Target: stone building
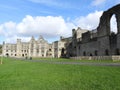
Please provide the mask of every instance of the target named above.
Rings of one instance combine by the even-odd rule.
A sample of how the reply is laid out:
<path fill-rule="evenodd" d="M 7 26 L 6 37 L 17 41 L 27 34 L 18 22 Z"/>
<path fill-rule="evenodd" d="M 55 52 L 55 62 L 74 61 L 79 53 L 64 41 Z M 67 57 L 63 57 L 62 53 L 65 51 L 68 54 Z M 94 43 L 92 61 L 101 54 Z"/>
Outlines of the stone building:
<path fill-rule="evenodd" d="M 107 56 L 116 55 L 120 55 L 120 4 L 119 4 L 115 6 L 106 11 L 104 11 L 102 17 L 101 15 L 99 26 L 98 25 L 97 29 L 90 31 L 88 31 L 79 35 L 77 31 L 73 30 L 73 32 L 75 32 L 73 36 L 71 37 L 73 38 L 72 43 L 68 46 L 72 48 L 73 49 L 69 51 L 72 51 L 72 53 L 68 55 L 73 56 Z M 110 22 L 111 18 L 114 14 L 115 15 L 117 24 L 117 33 L 113 33 L 111 30 Z M 80 38 L 78 39 L 76 35 L 77 33 Z"/>
<path fill-rule="evenodd" d="M 59 41 L 55 41 L 53 44 L 54 50 L 54 57 L 57 58 L 64 57 L 68 57 L 67 54 L 67 48 L 69 44 L 70 42 L 71 44 L 72 38 L 73 37 L 65 38 L 61 36 Z"/>
<path fill-rule="evenodd" d="M 21 42 L 21 39 L 17 39 L 17 43 L 15 44 L 3 43 L 3 52 L 2 50 L 3 56 L 18 57 L 53 57 L 53 49 L 52 45 L 53 46 L 52 44 L 47 44 L 49 43 L 45 40 L 44 39 L 41 35 L 38 40 L 35 40 L 33 36 L 32 36 L 31 40 L 28 42 Z"/>

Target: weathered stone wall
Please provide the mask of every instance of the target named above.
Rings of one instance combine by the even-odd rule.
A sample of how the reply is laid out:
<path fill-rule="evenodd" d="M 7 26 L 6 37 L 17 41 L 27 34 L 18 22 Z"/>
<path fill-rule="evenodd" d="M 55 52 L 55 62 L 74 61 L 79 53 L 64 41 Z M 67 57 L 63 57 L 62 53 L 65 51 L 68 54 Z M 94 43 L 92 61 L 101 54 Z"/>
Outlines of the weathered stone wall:
<path fill-rule="evenodd" d="M 54 53 L 51 52 L 53 51 L 51 46 L 50 48 L 50 44 L 46 43 L 48 42 L 46 41 L 41 37 L 37 40 L 33 39 L 35 38 L 33 36 L 30 41 L 31 42 L 21 42 L 21 39 L 17 39 L 17 43 L 15 44 L 9 44 L 5 43 L 7 44 L 4 43 L 3 45 L 3 49 L 2 54 L 3 56 L 18 57 L 52 57 Z M 49 49 L 51 49 L 50 54 L 49 53 Z"/>
<path fill-rule="evenodd" d="M 120 33 L 118 34 L 117 35 L 117 48 L 119 48 L 120 50 Z"/>
<path fill-rule="evenodd" d="M 98 52 L 99 50 L 98 55 L 100 56 L 104 55 L 102 56 L 106 55 L 106 52 L 104 51 L 108 50 L 108 55 L 112 54 L 110 52 L 110 45 L 109 36 L 104 36 L 106 37 L 101 37 L 97 39 L 98 41 Z"/>
<path fill-rule="evenodd" d="M 86 43 L 82 43 L 80 48 L 80 55 L 79 56 L 85 56 L 86 55 L 86 56 L 89 56 L 92 55 L 92 56 L 95 56 L 95 51 L 98 51 L 98 42 L 97 41 L 86 42 Z M 86 54 L 84 55 L 84 54 Z"/>
<path fill-rule="evenodd" d="M 78 45 L 80 48 L 80 52 L 77 53 L 81 53 L 76 55 L 81 56 L 86 56 L 84 55 L 91 56 L 96 56 L 95 53 L 95 51 L 97 51 L 97 55 L 101 56 L 105 56 L 106 54 L 106 56 L 115 55 L 120 55 L 120 12 L 119 14 L 120 10 L 120 4 L 119 4 L 115 6 L 106 11 L 104 11 L 102 17 L 101 15 L 99 26 L 97 27 L 97 31 L 95 35 L 95 36 L 97 35 L 97 37 L 94 37 L 93 38 L 94 34 L 90 31 L 89 31 L 85 33 L 82 34 L 82 41 L 80 42 L 83 42 Z M 117 26 L 117 35 L 113 36 L 112 36 L 110 28 L 110 22 L 111 18 L 114 14 L 116 16 Z M 95 39 L 97 40 L 94 40 Z"/>

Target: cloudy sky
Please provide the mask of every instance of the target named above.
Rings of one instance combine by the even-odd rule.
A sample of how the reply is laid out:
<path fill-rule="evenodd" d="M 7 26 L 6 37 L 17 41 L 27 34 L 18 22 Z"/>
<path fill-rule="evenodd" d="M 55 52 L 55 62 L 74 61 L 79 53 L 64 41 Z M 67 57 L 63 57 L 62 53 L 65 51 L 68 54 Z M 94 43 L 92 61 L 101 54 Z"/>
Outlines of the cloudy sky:
<path fill-rule="evenodd" d="M 120 3 L 120 0 L 1 0 L 0 3 L 0 43 L 2 43 L 4 41 L 8 43 L 15 43 L 17 38 L 21 38 L 24 41 L 29 41 L 32 35 L 33 36 L 38 39 L 39 35 L 42 35 L 48 42 L 52 42 L 59 39 L 60 36 L 68 37 L 71 36 L 71 32 L 73 28 L 82 27 L 80 28 L 92 30 L 97 28 L 99 21 L 99 19 L 103 12 L 104 11 L 110 8 L 115 5 Z M 112 27 L 115 27 L 115 19 L 113 15 L 111 22 L 112 23 Z"/>

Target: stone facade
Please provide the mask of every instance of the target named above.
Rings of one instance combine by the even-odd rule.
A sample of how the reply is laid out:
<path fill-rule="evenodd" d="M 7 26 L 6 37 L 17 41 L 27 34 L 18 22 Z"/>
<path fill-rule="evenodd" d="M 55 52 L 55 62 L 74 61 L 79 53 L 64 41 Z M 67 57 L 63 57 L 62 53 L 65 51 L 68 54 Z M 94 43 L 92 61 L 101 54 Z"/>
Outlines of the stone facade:
<path fill-rule="evenodd" d="M 67 54 L 67 48 L 69 44 L 70 42 L 71 44 L 72 38 L 73 37 L 66 38 L 62 37 L 61 36 L 59 41 L 56 41 L 53 43 L 54 47 L 53 45 L 54 49 L 54 57 L 57 58 L 64 57 L 68 57 Z"/>
<path fill-rule="evenodd" d="M 49 43 L 45 40 L 44 39 L 41 35 L 38 40 L 35 40 L 33 36 L 29 42 L 21 42 L 21 39 L 17 39 L 17 43 L 15 44 L 3 43 L 3 56 L 18 57 L 53 57 L 53 49 L 52 45 L 53 46 L 52 44 L 47 44 Z"/>
<path fill-rule="evenodd" d="M 99 26 L 98 25 L 97 29 L 90 31 L 88 31 L 84 33 L 81 33 L 83 34 L 78 36 L 81 37 L 78 41 L 78 39 L 76 35 L 77 34 L 73 35 L 73 40 L 69 47 L 70 47 L 74 48 L 71 50 L 73 50 L 71 55 L 72 57 L 77 56 L 107 56 L 116 55 L 120 55 L 120 4 L 119 4 L 115 6 L 106 11 L 104 11 L 102 17 L 101 15 Z M 117 32 L 116 34 L 112 32 L 111 31 L 110 24 L 110 20 L 113 14 L 114 15 L 115 15 L 117 23 Z M 76 33 L 78 33 L 77 31 L 76 29 Z M 74 31 L 75 33 L 75 30 Z"/>

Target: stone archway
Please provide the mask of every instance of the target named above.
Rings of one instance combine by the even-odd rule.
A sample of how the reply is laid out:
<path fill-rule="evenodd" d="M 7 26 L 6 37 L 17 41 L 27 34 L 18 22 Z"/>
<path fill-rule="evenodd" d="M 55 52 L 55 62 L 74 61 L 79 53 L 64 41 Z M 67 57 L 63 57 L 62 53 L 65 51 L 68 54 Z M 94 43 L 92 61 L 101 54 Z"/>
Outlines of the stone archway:
<path fill-rule="evenodd" d="M 108 35 L 110 35 L 110 21 L 112 16 L 115 15 L 117 24 L 117 32 L 120 33 L 120 12 L 119 14 L 120 10 L 120 4 L 119 4 L 115 6 L 106 11 L 104 11 L 100 19 L 100 22 L 98 28 L 97 27 L 98 33 L 99 38 L 100 37 Z"/>
<path fill-rule="evenodd" d="M 104 11 L 100 19 L 100 22 L 98 27 L 97 28 L 97 33 L 98 37 L 97 40 L 99 44 L 98 48 L 99 54 L 100 55 L 105 55 L 103 54 L 107 55 L 111 55 L 113 52 L 111 51 L 115 51 L 111 49 L 116 48 L 120 48 L 120 4 L 117 5 L 111 8 L 106 11 Z M 117 33 L 115 39 L 116 43 L 111 42 L 111 38 L 109 37 L 111 37 L 110 22 L 111 19 L 113 15 L 115 16 L 117 25 Z M 110 54 L 105 53 L 107 54 L 103 53 L 106 51 L 103 51 L 107 49 L 106 48 L 108 49 L 109 53 Z M 115 45 L 114 46 L 114 47 L 111 46 Z"/>

